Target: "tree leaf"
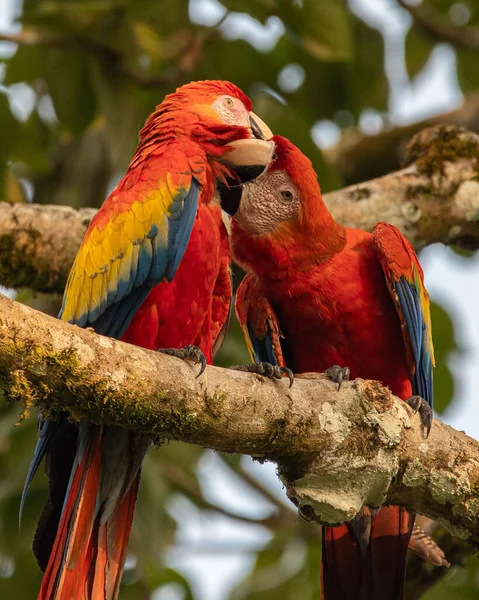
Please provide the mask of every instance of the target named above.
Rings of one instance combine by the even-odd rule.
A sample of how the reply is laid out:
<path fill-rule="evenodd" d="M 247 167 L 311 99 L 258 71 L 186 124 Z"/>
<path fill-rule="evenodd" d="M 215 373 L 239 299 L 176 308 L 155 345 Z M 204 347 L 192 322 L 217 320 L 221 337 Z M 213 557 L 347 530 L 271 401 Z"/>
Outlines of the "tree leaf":
<path fill-rule="evenodd" d="M 269 17 L 274 15 L 278 15 L 280 1 L 276 0 L 222 0 L 222 4 L 229 10 L 233 12 L 246 13 L 246 14 L 264 24 Z"/>
<path fill-rule="evenodd" d="M 149 101 L 145 107 L 140 99 L 145 100 L 145 95 L 135 89 L 129 80 L 116 71 L 109 71 L 103 64 L 91 62 L 91 68 L 92 78 L 95 89 L 100 114 L 105 121 L 108 141 L 108 149 L 112 163 L 116 170 L 122 170 L 128 163 L 133 153 L 137 143 L 139 130 L 142 126 L 149 112 L 153 110 L 156 103 L 148 96 Z M 156 89 L 155 94 L 160 102 L 165 94 L 160 90 Z"/>
<path fill-rule="evenodd" d="M 349 61 L 352 57 L 352 41 L 350 17 L 344 5 L 338 0 L 304 0 L 300 3 L 287 0 L 282 0 L 280 10 L 278 14 L 285 24 L 289 35 L 301 44 L 311 56 L 322 61 Z"/>
<path fill-rule="evenodd" d="M 3 196 L 4 200 L 12 204 L 15 203 L 24 203 L 26 200 L 24 188 L 19 180 L 12 171 L 11 169 L 7 168 L 6 172 L 5 183 L 5 192 Z"/>
<path fill-rule="evenodd" d="M 25 164 L 30 174 L 48 173 L 52 167 L 49 155 L 45 150 L 49 146 L 52 136 L 52 132 L 40 118 L 37 111 L 33 111 L 29 118 L 24 122 L 19 124 L 18 131 L 14 146 L 11 153 L 11 159 Z"/>
<path fill-rule="evenodd" d="M 6 72 L 4 80 L 4 85 L 9 85 L 21 82 L 30 82 L 43 76 L 44 72 L 44 48 L 25 45 L 20 45 L 14 55 L 8 60 Z"/>
<path fill-rule="evenodd" d="M 169 36 L 176 32 L 191 27 L 188 14 L 189 3 L 188 0 L 176 0 L 173 2 L 170 0 L 156 0 L 153 2 L 150 0 L 132 0 L 126 10 L 126 15 L 129 20 L 135 21 L 140 20 L 150 25 L 159 34 L 165 34 Z"/>
<path fill-rule="evenodd" d="M 96 106 L 95 98 L 90 77 L 88 58 L 81 50 L 65 48 L 53 48 L 49 49 L 46 59 L 45 75 L 49 91 L 54 105 L 55 111 L 61 124 L 72 133 L 77 135 L 83 131 L 92 120 L 95 114 Z"/>
<path fill-rule="evenodd" d="M 478 53 L 470 51 L 458 50 L 456 51 L 457 59 L 457 75 L 462 91 L 466 94 L 474 93 L 479 87 Z"/>

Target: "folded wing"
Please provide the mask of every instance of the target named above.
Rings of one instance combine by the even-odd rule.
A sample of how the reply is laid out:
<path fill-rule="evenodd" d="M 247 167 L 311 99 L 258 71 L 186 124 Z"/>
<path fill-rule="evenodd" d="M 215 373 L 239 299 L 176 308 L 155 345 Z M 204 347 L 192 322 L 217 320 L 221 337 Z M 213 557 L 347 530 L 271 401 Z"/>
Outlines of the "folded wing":
<path fill-rule="evenodd" d="M 110 196 L 92 222 L 85 236 L 69 277 L 59 318 L 82 327 L 92 327 L 99 333 L 117 338 L 121 337 L 134 315 L 152 288 L 163 279 L 171 281 L 180 263 L 188 243 L 198 206 L 201 186 L 188 164 L 177 164 L 169 168 L 155 164 L 150 158 L 147 164 L 140 164 L 131 169 Z"/>
<path fill-rule="evenodd" d="M 384 223 L 378 223 L 374 229 L 373 234 L 373 244 L 385 275 L 387 285 L 396 308 L 400 320 L 413 389 L 413 393 L 419 395 L 429 403 L 432 408 L 433 402 L 433 377 L 434 355 L 432 338 L 429 297 L 424 285 L 423 272 L 413 248 L 407 239 L 394 226 Z"/>

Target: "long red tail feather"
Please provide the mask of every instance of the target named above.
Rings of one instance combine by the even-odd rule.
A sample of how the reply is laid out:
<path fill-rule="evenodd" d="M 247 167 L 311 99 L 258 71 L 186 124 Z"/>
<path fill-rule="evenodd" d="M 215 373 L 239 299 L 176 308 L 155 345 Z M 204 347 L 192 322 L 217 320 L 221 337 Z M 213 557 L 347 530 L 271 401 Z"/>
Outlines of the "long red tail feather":
<path fill-rule="evenodd" d="M 120 497 L 117 506 L 104 519 L 100 504 L 100 487 L 102 483 L 102 450 L 103 442 L 102 429 L 95 427 L 91 427 L 82 457 L 73 475 L 64 506 L 58 529 L 43 580 L 38 600 L 115 600 L 118 594 L 138 490 L 141 471 L 138 470 L 126 493 Z M 129 466 L 123 465 L 126 474 Z"/>
<path fill-rule="evenodd" d="M 337 527 L 323 527 L 322 587 L 324 600 L 403 600 L 407 549 L 414 522 L 414 515 L 401 507 L 389 506 L 380 508 L 377 514 L 369 519 L 369 514 L 361 519 L 370 523 L 364 526 L 368 533 L 369 544 L 363 544 L 363 552 L 358 539 L 357 528 L 347 524 Z"/>

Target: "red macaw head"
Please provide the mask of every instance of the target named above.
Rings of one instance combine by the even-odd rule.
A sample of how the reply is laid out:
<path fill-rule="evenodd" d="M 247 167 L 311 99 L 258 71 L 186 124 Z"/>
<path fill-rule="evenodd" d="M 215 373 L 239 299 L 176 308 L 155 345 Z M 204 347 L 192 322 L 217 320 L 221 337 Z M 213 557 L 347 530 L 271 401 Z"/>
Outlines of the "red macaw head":
<path fill-rule="evenodd" d="M 272 137 L 272 132 L 262 120 L 252 112 L 252 101 L 238 87 L 228 81 L 198 81 L 184 85 L 166 97 L 147 120 L 140 134 L 140 148 L 153 148 L 159 137 L 166 141 L 184 138 L 194 141 L 201 147 L 210 161 L 215 175 L 220 180 L 225 181 L 232 177 L 230 181 L 245 180 L 255 176 L 262 171 L 271 158 L 273 144 L 265 141 Z M 230 170 L 236 171 L 235 176 Z"/>
<path fill-rule="evenodd" d="M 300 263 L 307 247 L 313 243 L 318 247 L 332 237 L 331 233 L 337 226 L 324 204 L 316 174 L 310 161 L 299 149 L 286 139 L 280 136 L 275 136 L 270 140 L 275 143 L 274 153 L 270 162 L 262 174 L 253 180 L 237 186 L 221 190 L 222 207 L 233 216 L 232 231 L 232 246 L 235 259 L 245 267 L 256 270 L 260 263 L 271 270 L 271 263 L 278 267 Z"/>
<path fill-rule="evenodd" d="M 265 140 L 272 137 L 272 132 L 262 120 L 252 112 L 252 103 L 249 97 L 235 85 L 226 81 L 212 80 L 192 82 L 182 86 L 173 93 L 168 95 L 149 118 L 140 134 L 140 141 L 153 130 L 161 127 L 168 126 L 173 134 L 179 135 L 184 134 L 202 141 L 211 140 L 218 146 L 241 138 L 255 138 Z"/>

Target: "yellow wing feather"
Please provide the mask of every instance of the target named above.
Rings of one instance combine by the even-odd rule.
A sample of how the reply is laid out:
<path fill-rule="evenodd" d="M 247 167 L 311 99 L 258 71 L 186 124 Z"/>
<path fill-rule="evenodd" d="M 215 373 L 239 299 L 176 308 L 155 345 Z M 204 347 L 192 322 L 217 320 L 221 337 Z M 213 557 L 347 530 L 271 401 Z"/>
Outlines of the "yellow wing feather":
<path fill-rule="evenodd" d="M 121 183 L 107 200 L 88 230 L 71 271 L 65 292 L 63 307 L 60 315 L 63 320 L 83 325 L 97 318 L 112 302 L 117 301 L 132 289 L 133 285 L 145 279 L 152 264 L 154 251 L 166 250 L 168 246 L 169 219 L 172 215 L 174 203 L 185 198 L 191 184 L 191 175 L 185 172 L 175 176 L 167 172 L 163 181 L 158 182 L 154 189 L 138 190 L 132 188 L 125 190 L 121 188 Z"/>

